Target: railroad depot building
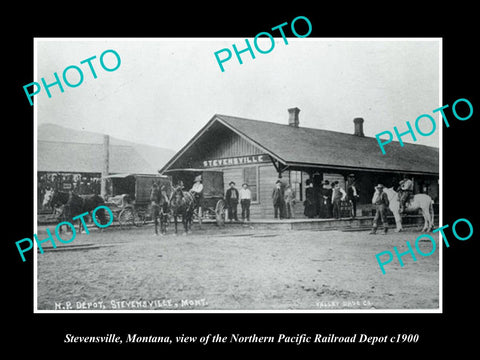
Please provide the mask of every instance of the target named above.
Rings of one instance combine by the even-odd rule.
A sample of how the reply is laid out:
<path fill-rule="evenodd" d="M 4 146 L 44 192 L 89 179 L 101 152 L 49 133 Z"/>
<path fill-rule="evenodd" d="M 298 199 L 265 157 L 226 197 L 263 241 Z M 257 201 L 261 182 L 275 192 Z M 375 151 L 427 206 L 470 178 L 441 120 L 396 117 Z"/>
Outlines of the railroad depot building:
<path fill-rule="evenodd" d="M 228 188 L 230 181 L 234 181 L 238 189 L 245 183 L 249 184 L 252 194 L 251 218 L 273 218 L 272 191 L 279 177 L 284 184 L 290 183 L 296 194 L 295 217 L 303 217 L 306 182 L 310 178 L 315 188 L 322 187 L 322 180 L 337 181 L 346 190 L 353 174 L 360 197 L 357 203 L 357 215 L 372 215 L 371 199 L 376 185 L 380 183 L 388 187 L 397 186 L 404 174 L 408 174 L 414 183 L 414 193 L 426 193 L 431 196 L 437 206 L 439 198 L 439 148 L 406 143 L 402 148 L 398 142 L 389 143 L 387 154 L 383 155 L 375 138 L 364 136 L 362 118 L 353 119 L 352 133 L 346 133 L 301 127 L 299 121 L 299 108 L 291 108 L 289 112 L 288 123 L 282 124 L 216 114 L 208 122 L 188 143 L 165 164 L 160 173 L 169 172 L 178 169 L 219 170 L 223 172 L 224 191 Z M 193 184 L 193 178 L 184 184 L 188 189 Z"/>

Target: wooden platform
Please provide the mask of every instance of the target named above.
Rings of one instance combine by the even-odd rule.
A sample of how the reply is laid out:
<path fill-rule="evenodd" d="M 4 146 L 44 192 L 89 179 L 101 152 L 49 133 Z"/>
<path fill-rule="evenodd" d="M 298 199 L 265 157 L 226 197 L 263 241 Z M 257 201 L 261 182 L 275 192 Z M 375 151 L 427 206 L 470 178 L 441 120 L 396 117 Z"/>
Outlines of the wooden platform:
<path fill-rule="evenodd" d="M 313 218 L 315 219 L 302 218 L 290 219 L 253 219 L 249 222 L 232 222 L 226 221 L 223 226 L 218 226 L 215 220 L 203 220 L 201 228 L 205 230 L 219 228 L 226 229 L 230 228 L 234 229 L 269 230 L 309 230 L 326 231 L 330 230 L 353 231 L 364 231 L 372 229 L 373 216 L 361 216 L 354 218 L 326 219 Z M 424 222 L 423 216 L 419 215 L 408 215 L 403 218 L 403 228 L 414 227 L 422 227 Z M 53 227 L 58 223 L 50 219 L 45 219 L 38 218 L 38 224 L 44 226 Z M 388 217 L 389 225 L 392 229 L 396 226 L 393 216 Z M 194 221 L 193 230 L 199 229 L 198 221 Z M 110 227 L 115 228 L 121 226 L 115 221 Z M 136 228 L 133 226 L 122 226 L 127 232 L 129 228 Z M 152 226 L 153 222 L 149 221 L 143 226 Z M 95 225 L 92 224 L 88 229 L 96 229 Z M 438 217 L 436 214 L 435 219 L 435 224 L 438 224 Z M 179 230 L 183 226 L 180 221 Z"/>
<path fill-rule="evenodd" d="M 363 217 L 332 219 L 308 219 L 304 218 L 300 219 L 254 219 L 249 222 L 232 222 L 226 221 L 224 227 L 240 227 L 253 229 L 282 230 L 325 230 L 362 231 L 371 230 L 373 220 L 373 216 L 361 216 Z M 403 228 L 423 226 L 424 222 L 423 216 L 419 215 L 408 215 L 403 218 Z M 219 227 L 214 221 L 204 221 L 201 227 Z M 394 216 L 388 217 L 389 226 L 393 229 L 395 226 Z M 438 216 L 435 216 L 435 224 L 438 224 Z M 198 222 L 193 225 L 198 228 Z"/>

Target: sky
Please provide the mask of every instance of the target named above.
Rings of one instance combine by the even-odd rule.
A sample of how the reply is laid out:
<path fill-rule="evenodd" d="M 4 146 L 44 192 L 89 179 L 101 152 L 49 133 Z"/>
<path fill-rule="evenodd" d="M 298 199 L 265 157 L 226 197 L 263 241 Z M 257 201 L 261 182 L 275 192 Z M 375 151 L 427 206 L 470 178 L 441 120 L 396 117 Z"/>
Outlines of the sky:
<path fill-rule="evenodd" d="M 423 114 L 431 114 L 437 120 L 437 131 L 430 136 L 417 136 L 416 144 L 439 147 L 439 113 L 433 114 L 432 110 L 440 107 L 440 39 L 361 39 L 288 38 L 288 46 L 281 37 L 276 39 L 274 49 L 269 54 L 261 54 L 254 49 L 256 58 L 252 59 L 248 52 L 242 54 L 243 65 L 239 65 L 234 53 L 231 59 L 223 64 L 226 72 L 221 72 L 214 55 L 216 51 L 236 45 L 239 50 L 245 48 L 245 38 L 224 38 L 184 39 L 180 38 L 80 39 L 36 39 L 36 68 L 34 81 L 54 82 L 54 71 L 61 79 L 64 68 L 74 64 L 82 69 L 84 80 L 78 87 L 68 87 L 62 81 L 64 93 L 56 86 L 49 88 L 53 97 L 49 98 L 43 89 L 34 99 L 38 124 L 51 123 L 75 129 L 104 133 L 120 139 L 167 148 L 177 151 L 187 143 L 216 113 L 284 124 L 288 123 L 288 108 L 296 107 L 300 109 L 300 126 L 352 133 L 354 117 L 364 117 L 364 135 L 372 136 L 397 126 L 400 132 L 407 130 L 406 120 L 414 126 L 416 118 Z M 122 59 L 118 70 L 110 72 L 104 71 L 99 62 L 100 54 L 109 49 L 115 50 Z M 80 61 L 96 56 L 92 62 L 98 78 L 94 79 L 88 65 Z M 104 58 L 106 66 L 113 67 L 117 62 L 110 52 Z M 75 70 L 69 70 L 67 77 L 72 84 L 79 80 Z M 266 38 L 258 43 L 261 49 L 268 49 L 271 42 Z M 423 122 L 420 127 L 427 134 L 432 125 Z M 407 136 L 401 139 L 406 142 L 414 142 Z"/>

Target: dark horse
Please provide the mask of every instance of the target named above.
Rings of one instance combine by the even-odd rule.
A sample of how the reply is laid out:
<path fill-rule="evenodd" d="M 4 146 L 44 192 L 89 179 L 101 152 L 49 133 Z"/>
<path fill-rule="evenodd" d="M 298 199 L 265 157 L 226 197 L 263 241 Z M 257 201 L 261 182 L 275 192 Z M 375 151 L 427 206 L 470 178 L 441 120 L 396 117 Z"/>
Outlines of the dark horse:
<path fill-rule="evenodd" d="M 74 224 L 73 218 L 86 212 L 90 213 L 97 207 L 100 205 L 106 205 L 102 197 L 96 194 L 88 195 L 78 195 L 74 193 L 70 193 L 57 191 L 53 191 L 46 202 L 43 203 L 51 207 L 55 212 L 57 209 L 57 219 L 63 221 L 67 221 Z M 106 224 L 105 210 L 102 208 L 96 211 L 96 215 L 102 225 Z M 81 218 L 77 219 L 79 232 L 81 232 L 82 224 Z M 61 226 L 59 230 L 61 231 Z"/>
<path fill-rule="evenodd" d="M 151 209 L 151 215 L 154 220 L 155 230 L 155 234 L 158 235 L 158 230 L 159 218 L 160 220 L 160 230 L 162 235 L 166 234 L 166 229 L 168 221 L 169 211 L 169 204 L 168 200 L 166 196 L 162 191 L 165 187 L 159 188 L 155 182 L 152 186 L 150 193 Z"/>
<path fill-rule="evenodd" d="M 190 231 L 192 223 L 195 206 L 195 200 L 192 194 L 183 190 L 179 187 L 173 190 L 170 200 L 170 207 L 172 214 L 174 218 L 175 230 L 175 234 L 177 234 L 177 220 L 178 216 L 182 216 L 182 221 L 184 228 L 184 234 L 186 234 Z"/>

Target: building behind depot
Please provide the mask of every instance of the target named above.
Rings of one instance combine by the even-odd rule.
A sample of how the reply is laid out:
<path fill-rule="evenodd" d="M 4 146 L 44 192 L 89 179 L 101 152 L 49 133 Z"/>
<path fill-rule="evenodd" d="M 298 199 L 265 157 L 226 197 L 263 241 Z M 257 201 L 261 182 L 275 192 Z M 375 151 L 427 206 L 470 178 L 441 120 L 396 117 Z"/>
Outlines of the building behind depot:
<path fill-rule="evenodd" d="M 54 189 L 58 191 L 67 192 L 73 190 L 79 195 L 94 194 L 101 194 L 101 186 L 102 172 L 104 165 L 104 134 L 76 130 L 51 124 L 44 124 L 38 127 L 37 154 L 37 197 L 38 213 L 51 212 L 50 208 L 43 208 L 42 203 L 46 189 Z M 174 153 L 172 150 L 148 145 L 140 144 L 109 137 L 108 151 L 109 164 L 108 175 L 129 173 L 138 174 L 158 174 L 158 171 Z"/>

